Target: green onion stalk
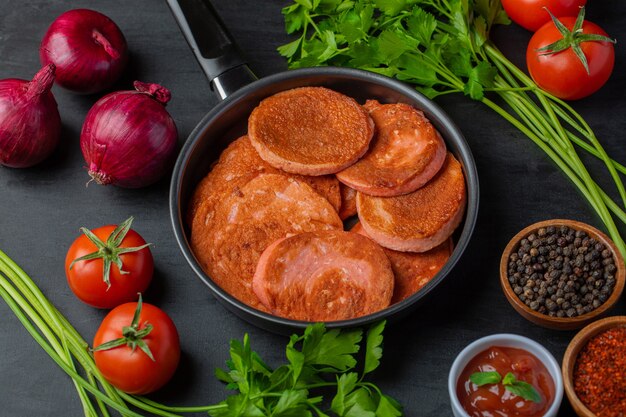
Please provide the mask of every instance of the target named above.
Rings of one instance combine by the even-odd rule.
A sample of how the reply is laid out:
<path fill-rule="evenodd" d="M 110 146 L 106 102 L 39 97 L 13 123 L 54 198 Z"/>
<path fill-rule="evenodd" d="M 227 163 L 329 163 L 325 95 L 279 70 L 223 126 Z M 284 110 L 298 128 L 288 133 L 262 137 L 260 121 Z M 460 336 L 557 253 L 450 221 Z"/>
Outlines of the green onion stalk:
<path fill-rule="evenodd" d="M 114 410 L 124 417 L 142 417 L 144 412 L 150 415 L 166 417 L 178 417 L 182 414 L 214 411 L 224 407 L 220 405 L 192 407 L 172 407 L 155 402 L 144 397 L 129 395 L 112 386 L 98 371 L 92 354 L 87 343 L 67 320 L 43 294 L 30 277 L 14 262 L 4 252 L 0 251 L 0 295 L 32 337 L 54 361 L 71 379 L 77 391 L 86 417 L 110 416 L 109 410 Z"/>
<path fill-rule="evenodd" d="M 540 89 L 533 80 L 506 58 L 489 37 L 492 26 L 511 23 L 498 0 L 298 0 L 283 9 L 287 33 L 298 35 L 296 39 L 278 48 L 279 53 L 288 59 L 289 68 L 329 65 L 354 67 L 379 73 L 413 84 L 417 90 L 431 98 L 453 93 L 461 93 L 486 105 L 518 129 L 544 151 L 580 191 L 600 218 L 622 255 L 626 255 L 626 245 L 615 221 L 626 224 L 626 191 L 619 174 L 626 174 L 626 167 L 610 158 L 585 120 L 566 102 Z M 580 149 L 601 160 L 614 183 L 620 201 L 616 202 L 593 178 L 577 153 Z"/>

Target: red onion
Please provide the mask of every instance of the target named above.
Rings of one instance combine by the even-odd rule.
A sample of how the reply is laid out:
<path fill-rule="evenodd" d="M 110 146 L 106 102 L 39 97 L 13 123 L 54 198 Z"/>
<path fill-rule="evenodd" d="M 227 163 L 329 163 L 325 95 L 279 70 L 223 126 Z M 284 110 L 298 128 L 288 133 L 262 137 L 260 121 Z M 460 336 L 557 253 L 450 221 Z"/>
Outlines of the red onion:
<path fill-rule="evenodd" d="M 32 81 L 17 79 L 10 79 L 0 80 L 0 165 L 17 168 L 29 167 L 38 163 L 50 155 L 58 143 L 61 129 L 61 120 L 53 94 L 50 90 L 54 81 L 55 67 L 52 63 L 42 68 L 34 77 Z"/>
<path fill-rule="evenodd" d="M 120 76 L 128 59 L 128 54 L 126 40 L 117 25 L 108 17 L 98 12 L 86 9 L 74 9 L 61 14 L 50 26 L 42 41 L 40 48 L 40 57 L 42 64 L 54 63 L 57 68 L 57 75 L 56 82 L 63 87 L 79 93 L 93 93 L 101 91 L 111 86 Z"/>
<path fill-rule="evenodd" d="M 135 81 L 134 86 L 137 91 L 122 91 L 109 94 L 95 103 L 88 113 L 82 129 L 80 140 L 82 152 L 87 164 L 89 175 L 97 182 L 104 185 L 111 184 L 129 188 L 136 188 L 148 185 L 156 181 L 166 173 L 173 156 L 177 140 L 177 132 L 175 124 L 165 107 L 171 96 L 169 90 L 159 85 Z"/>

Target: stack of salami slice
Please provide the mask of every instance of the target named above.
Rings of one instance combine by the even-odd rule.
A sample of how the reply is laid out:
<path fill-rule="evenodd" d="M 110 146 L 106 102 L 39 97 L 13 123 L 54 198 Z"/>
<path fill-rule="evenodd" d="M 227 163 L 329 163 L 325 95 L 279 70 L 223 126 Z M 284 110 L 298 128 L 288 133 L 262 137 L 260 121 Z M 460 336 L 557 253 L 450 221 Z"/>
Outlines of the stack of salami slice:
<path fill-rule="evenodd" d="M 248 134 L 232 142 L 197 188 L 188 213 L 193 251 L 206 273 L 227 292 L 244 303 L 277 316 L 306 321 L 335 321 L 360 317 L 383 309 L 412 295 L 432 279 L 448 260 L 453 248 L 451 236 L 462 220 L 466 202 L 465 181 L 460 163 L 447 151 L 443 139 L 421 111 L 402 103 L 382 104 L 372 99 L 361 105 L 352 98 L 323 87 L 305 87 L 285 91 L 265 99 L 252 112 L 248 121 Z M 359 221 L 350 231 L 344 231 L 344 224 L 355 224 L 355 215 Z"/>

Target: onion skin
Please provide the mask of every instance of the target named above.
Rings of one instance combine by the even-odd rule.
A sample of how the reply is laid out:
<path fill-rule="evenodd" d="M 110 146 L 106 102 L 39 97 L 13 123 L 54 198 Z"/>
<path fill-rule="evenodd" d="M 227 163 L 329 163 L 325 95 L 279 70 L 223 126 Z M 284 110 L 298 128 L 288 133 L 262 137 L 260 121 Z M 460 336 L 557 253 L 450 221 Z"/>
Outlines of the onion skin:
<path fill-rule="evenodd" d="M 134 85 L 136 90 L 115 92 L 107 95 L 94 104 L 88 113 L 82 129 L 80 140 L 81 149 L 86 162 L 89 175 L 98 183 L 104 185 L 112 184 L 127 188 L 138 188 L 152 184 L 162 177 L 170 168 L 176 147 L 178 135 L 174 121 L 165 109 L 165 105 L 171 97 L 168 90 L 156 84 L 143 83 L 136 81 Z"/>
<path fill-rule="evenodd" d="M 59 142 L 61 127 L 61 121 L 56 101 L 50 90 L 54 81 L 55 69 L 53 63 L 43 67 L 34 77 L 32 81 L 17 79 L 10 79 L 0 80 L 0 165 L 15 168 L 25 168 L 30 167 L 42 161 L 51 154 Z"/>
<path fill-rule="evenodd" d="M 39 51 L 42 64 L 54 63 L 57 67 L 56 80 L 57 84 L 69 90 L 79 93 L 88 94 L 102 91 L 112 86 L 120 77 L 128 60 L 128 50 L 126 41 L 118 26 L 108 17 L 98 12 L 87 9 L 74 9 L 61 14 L 49 27 L 42 41 Z"/>

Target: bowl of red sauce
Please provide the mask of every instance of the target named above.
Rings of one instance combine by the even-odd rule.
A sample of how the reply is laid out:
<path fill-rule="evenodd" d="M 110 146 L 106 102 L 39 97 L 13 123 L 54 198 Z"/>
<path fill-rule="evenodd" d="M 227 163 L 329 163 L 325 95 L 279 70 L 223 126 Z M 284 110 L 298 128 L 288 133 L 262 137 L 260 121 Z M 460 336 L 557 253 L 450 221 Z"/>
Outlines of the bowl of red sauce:
<path fill-rule="evenodd" d="M 512 334 L 495 334 L 476 340 L 461 351 L 455 360 L 449 373 L 448 384 L 452 410 L 455 417 L 489 417 L 493 416 L 506 417 L 518 416 L 531 417 L 553 417 L 557 415 L 563 396 L 563 381 L 559 364 L 547 349 L 529 338 Z"/>
<path fill-rule="evenodd" d="M 571 341 L 564 355 L 562 370 L 566 394 L 575 412 L 582 417 L 610 417 L 626 415 L 626 316 L 613 316 L 594 322 L 581 330 Z"/>

